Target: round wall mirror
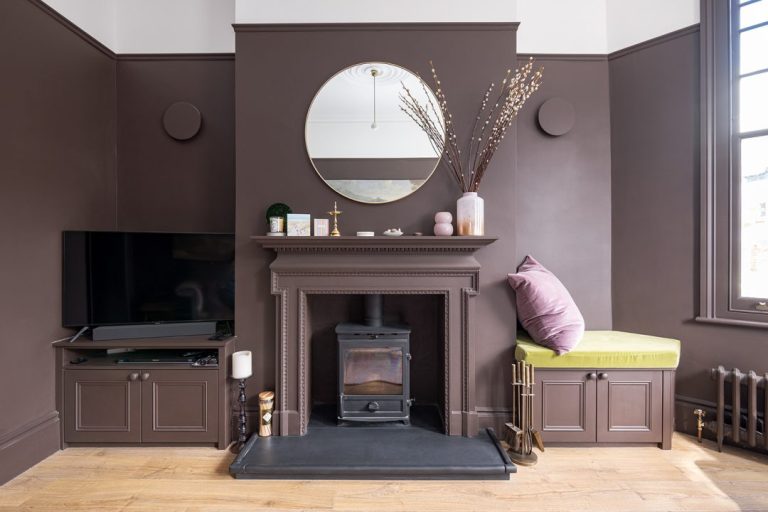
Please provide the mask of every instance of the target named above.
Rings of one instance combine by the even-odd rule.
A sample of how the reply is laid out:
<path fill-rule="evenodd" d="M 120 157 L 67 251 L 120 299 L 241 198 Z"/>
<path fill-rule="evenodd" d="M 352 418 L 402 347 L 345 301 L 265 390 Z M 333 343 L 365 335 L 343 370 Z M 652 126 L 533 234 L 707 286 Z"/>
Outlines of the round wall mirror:
<path fill-rule="evenodd" d="M 310 106 L 306 120 L 305 133 L 307 151 L 314 168 L 327 185 L 343 196 L 359 202 L 378 204 L 396 201 L 418 190 L 431 176 L 438 164 L 441 156 L 426 135 L 410 117 L 400 109 L 402 95 L 406 88 L 422 104 L 432 103 L 434 107 L 431 114 L 435 125 L 444 136 L 444 126 L 436 97 L 429 87 L 414 73 L 400 66 L 379 62 L 368 62 L 351 66 L 338 72 L 319 89 Z"/>

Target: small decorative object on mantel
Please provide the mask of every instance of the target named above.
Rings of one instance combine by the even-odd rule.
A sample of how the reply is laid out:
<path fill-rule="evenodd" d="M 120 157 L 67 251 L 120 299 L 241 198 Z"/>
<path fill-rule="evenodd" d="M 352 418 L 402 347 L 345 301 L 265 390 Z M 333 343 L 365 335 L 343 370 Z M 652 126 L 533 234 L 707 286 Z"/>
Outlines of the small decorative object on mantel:
<path fill-rule="evenodd" d="M 392 228 L 385 230 L 382 235 L 394 237 L 401 236 L 402 236 L 403 232 L 400 228 Z"/>
<path fill-rule="evenodd" d="M 329 236 L 330 232 L 329 223 L 329 219 L 314 219 L 314 236 Z"/>
<path fill-rule="evenodd" d="M 297 214 L 291 213 L 287 215 L 287 236 L 311 236 L 310 219 L 310 214 Z"/>
<path fill-rule="evenodd" d="M 333 229 L 329 235 L 335 237 L 342 236 L 338 228 L 338 216 L 344 212 L 338 210 L 336 201 L 334 201 L 333 211 L 326 212 L 333 217 Z"/>
<path fill-rule="evenodd" d="M 356 236 L 361 237 L 371 237 L 375 236 L 375 232 L 371 231 L 357 231 L 356 234 Z"/>
<path fill-rule="evenodd" d="M 275 395 L 273 391 L 265 391 L 258 394 L 259 402 L 259 409 L 260 413 L 259 422 L 259 436 L 264 437 L 268 437 L 272 435 L 272 431 L 271 427 L 274 409 L 274 399 Z"/>
<path fill-rule="evenodd" d="M 434 234 L 437 236 L 451 236 L 453 233 L 453 227 L 452 223 L 453 217 L 450 212 L 437 212 L 435 215 L 435 219 Z"/>
<path fill-rule="evenodd" d="M 231 375 L 233 379 L 239 380 L 239 396 L 238 400 L 239 404 L 238 439 L 232 448 L 233 452 L 237 453 L 241 451 L 247 440 L 247 418 L 245 410 L 246 398 L 245 390 L 246 386 L 246 379 L 252 375 L 252 355 L 251 351 L 239 351 L 232 354 L 232 371 Z"/>
<path fill-rule="evenodd" d="M 270 228 L 269 235 L 283 235 L 285 230 L 285 218 L 279 216 L 269 217 L 269 224 Z"/>
<path fill-rule="evenodd" d="M 512 365 L 512 383 L 513 389 L 512 412 L 512 422 L 505 424 L 507 431 L 506 439 L 503 444 L 513 462 L 523 465 L 536 465 L 538 458 L 533 451 L 533 445 L 536 444 L 540 451 L 544 451 L 543 441 L 539 432 L 533 428 L 533 390 L 535 385 L 534 368 L 532 364 L 522 361 L 518 361 Z"/>
<path fill-rule="evenodd" d="M 292 212 L 291 208 L 287 205 L 283 203 L 274 203 L 267 208 L 266 216 L 269 229 L 268 236 L 284 236 L 285 232 L 285 219 L 287 215 Z"/>
<path fill-rule="evenodd" d="M 487 88 L 477 113 L 465 152 L 460 149 L 457 134 L 442 86 L 434 66 L 430 63 L 437 101 L 437 106 L 430 101 L 420 101 L 405 84 L 400 96 L 401 108 L 425 133 L 434 147 L 444 156 L 441 161 L 451 172 L 464 195 L 457 203 L 457 223 L 459 235 L 484 235 L 484 207 L 482 199 L 477 195 L 481 181 L 506 132 L 527 100 L 540 86 L 543 68 L 533 71 L 533 57 L 526 64 L 513 72 L 508 70 L 498 89 L 494 83 Z M 439 108 L 445 123 L 444 127 L 436 126 L 434 119 Z M 443 127 L 446 135 L 442 135 Z"/>

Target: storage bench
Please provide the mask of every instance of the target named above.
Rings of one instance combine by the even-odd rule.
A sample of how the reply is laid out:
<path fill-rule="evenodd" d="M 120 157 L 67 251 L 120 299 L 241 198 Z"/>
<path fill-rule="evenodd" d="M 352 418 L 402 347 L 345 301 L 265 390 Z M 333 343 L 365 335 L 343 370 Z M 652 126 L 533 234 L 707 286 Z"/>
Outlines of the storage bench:
<path fill-rule="evenodd" d="M 614 331 L 587 331 L 578 346 L 571 352 L 558 356 L 552 351 L 534 343 L 524 334 L 518 335 L 515 358 L 535 366 L 534 427 L 541 432 L 545 443 L 556 444 L 651 443 L 658 444 L 663 449 L 670 449 L 673 425 L 675 370 L 679 362 L 681 344 L 678 340 Z"/>

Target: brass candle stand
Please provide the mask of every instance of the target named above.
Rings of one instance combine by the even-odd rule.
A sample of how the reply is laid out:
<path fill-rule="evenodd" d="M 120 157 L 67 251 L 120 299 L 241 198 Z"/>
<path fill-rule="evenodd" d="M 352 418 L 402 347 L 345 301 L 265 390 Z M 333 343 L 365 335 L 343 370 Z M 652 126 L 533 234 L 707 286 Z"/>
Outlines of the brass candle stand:
<path fill-rule="evenodd" d="M 507 433 L 504 444 L 512 461 L 521 465 L 535 465 L 539 459 L 533 450 L 534 442 L 542 453 L 544 448 L 540 433 L 533 428 L 533 388 L 535 384 L 534 368 L 531 364 L 519 361 L 512 365 L 512 382 L 513 390 L 512 413 L 512 421 L 505 424 Z"/>
<path fill-rule="evenodd" d="M 342 235 L 341 234 L 338 228 L 338 216 L 344 212 L 338 210 L 336 201 L 334 201 L 333 211 L 326 212 L 333 217 L 333 230 L 331 231 L 330 236 L 338 237 Z"/>

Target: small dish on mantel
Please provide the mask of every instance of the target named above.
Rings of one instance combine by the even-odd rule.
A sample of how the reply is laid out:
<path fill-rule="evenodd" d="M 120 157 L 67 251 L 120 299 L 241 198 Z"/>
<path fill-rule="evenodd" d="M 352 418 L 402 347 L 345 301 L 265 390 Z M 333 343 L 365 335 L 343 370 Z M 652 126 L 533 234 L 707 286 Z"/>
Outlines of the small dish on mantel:
<path fill-rule="evenodd" d="M 382 235 L 395 237 L 398 236 L 402 236 L 403 234 L 402 230 L 399 228 L 392 228 L 385 230 Z"/>

